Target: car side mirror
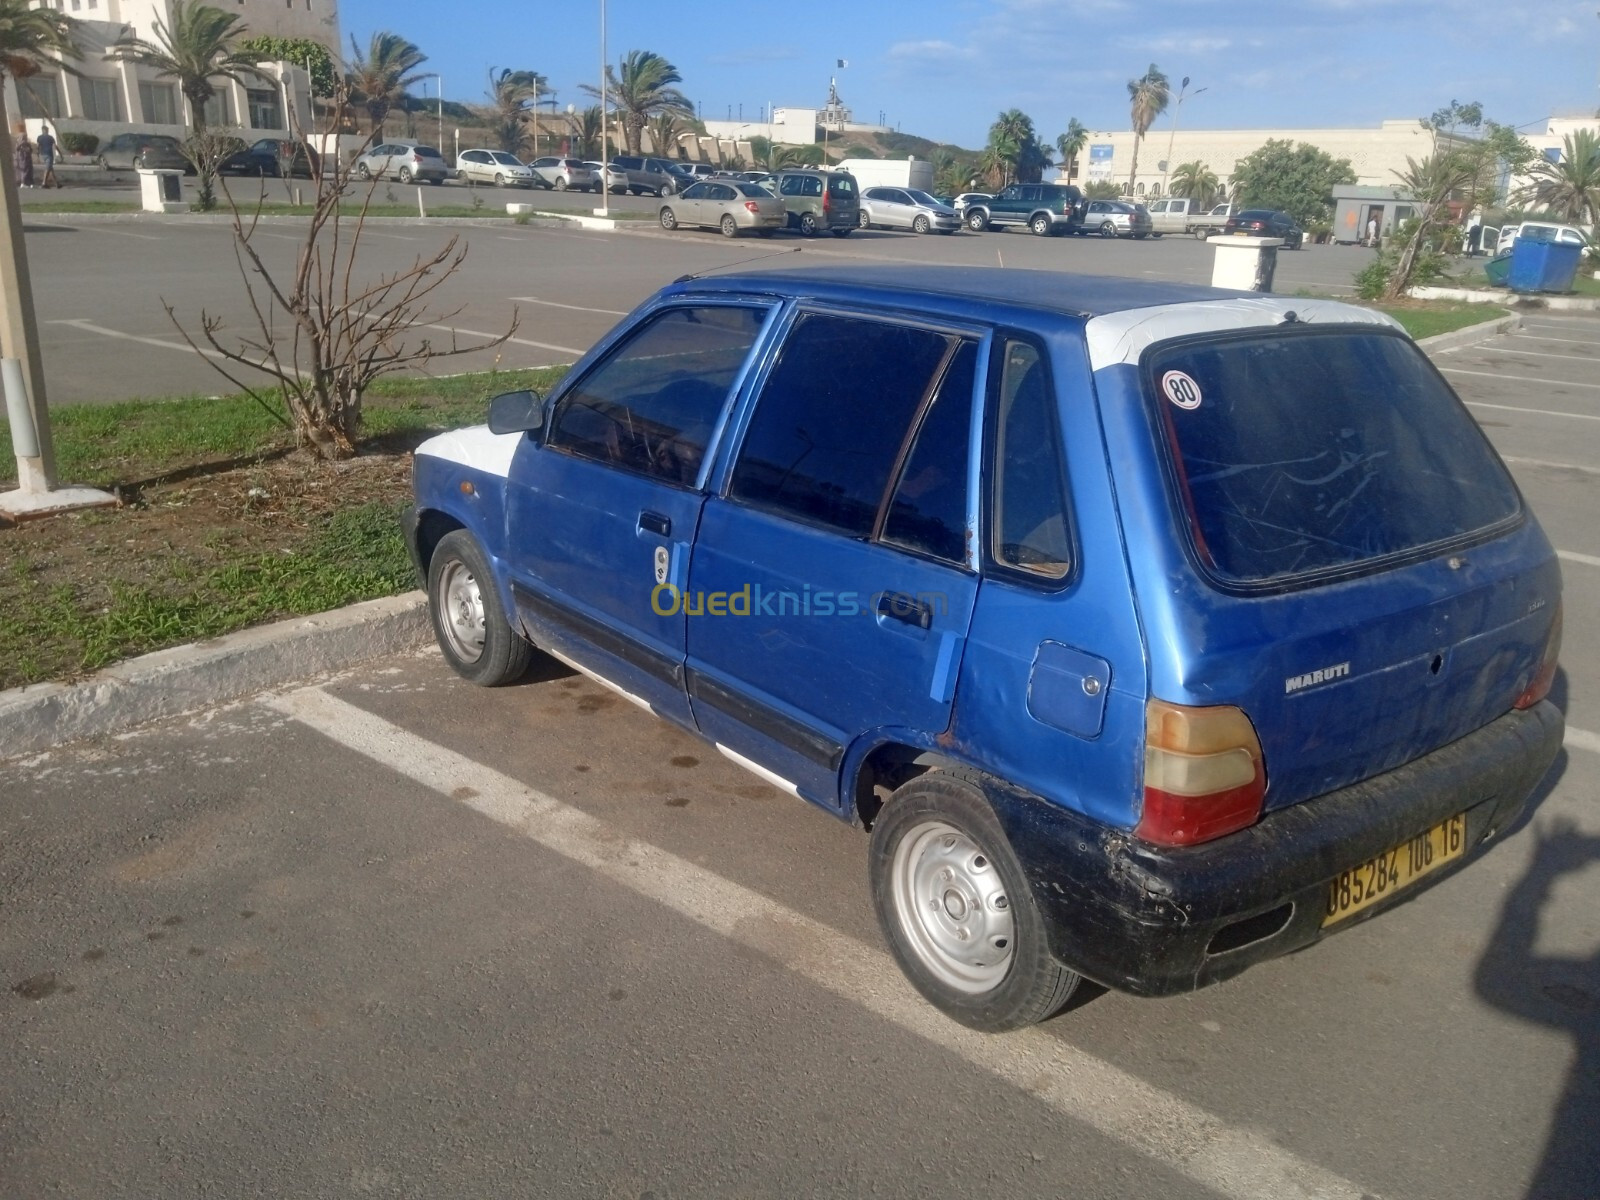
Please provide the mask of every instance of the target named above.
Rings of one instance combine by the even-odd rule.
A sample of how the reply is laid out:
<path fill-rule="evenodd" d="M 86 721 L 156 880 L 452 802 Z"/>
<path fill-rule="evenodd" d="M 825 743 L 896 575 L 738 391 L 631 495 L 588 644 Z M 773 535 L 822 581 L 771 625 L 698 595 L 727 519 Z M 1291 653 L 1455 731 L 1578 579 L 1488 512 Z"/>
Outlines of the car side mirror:
<path fill-rule="evenodd" d="M 542 397 L 536 392 L 528 389 L 499 394 L 490 400 L 487 424 L 492 433 L 499 434 L 536 432 L 542 429 L 544 418 Z"/>

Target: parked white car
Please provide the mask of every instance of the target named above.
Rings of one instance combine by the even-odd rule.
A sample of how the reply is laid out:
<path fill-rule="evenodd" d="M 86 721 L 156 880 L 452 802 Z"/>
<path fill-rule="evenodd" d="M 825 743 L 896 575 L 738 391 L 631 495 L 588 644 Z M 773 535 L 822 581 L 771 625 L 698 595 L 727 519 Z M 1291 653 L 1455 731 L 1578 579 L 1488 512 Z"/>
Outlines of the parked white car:
<path fill-rule="evenodd" d="M 1490 243 L 1486 236 L 1483 248 L 1493 253 L 1508 252 L 1519 237 L 1531 236 L 1541 241 L 1549 241 L 1559 244 L 1587 247 L 1590 243 L 1587 235 L 1577 227 L 1549 222 L 1526 221 L 1519 224 L 1503 226 L 1498 230 L 1498 241 Z"/>
<path fill-rule="evenodd" d="M 628 178 L 626 172 L 610 164 L 593 161 L 585 161 L 582 165 L 588 168 L 597 182 L 603 177 L 605 190 L 614 194 L 626 193 L 628 187 Z"/>
<path fill-rule="evenodd" d="M 529 188 L 534 187 L 534 171 L 511 154 L 500 150 L 470 149 L 462 152 L 457 156 L 455 178 L 463 182 L 492 184 L 497 187 L 513 186 Z"/>

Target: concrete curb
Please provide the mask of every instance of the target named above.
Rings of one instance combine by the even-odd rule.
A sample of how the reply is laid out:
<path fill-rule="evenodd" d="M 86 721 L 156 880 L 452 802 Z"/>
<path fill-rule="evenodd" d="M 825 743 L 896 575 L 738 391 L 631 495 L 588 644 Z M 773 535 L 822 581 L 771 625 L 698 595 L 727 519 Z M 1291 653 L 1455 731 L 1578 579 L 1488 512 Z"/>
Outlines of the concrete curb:
<path fill-rule="evenodd" d="M 1506 289 L 1492 290 L 1429 286 L 1420 286 L 1408 289 L 1408 295 L 1418 299 L 1454 300 L 1472 303 L 1488 303 L 1527 310 L 1574 311 L 1600 311 L 1600 298 L 1588 297 L 1517 293 Z"/>
<path fill-rule="evenodd" d="M 171 718 L 311 677 L 335 672 L 390 654 L 417 649 L 432 639 L 424 594 L 415 591 L 324 613 L 282 621 L 203 642 L 166 649 L 108 667 L 78 684 L 46 683 L 0 692 L 0 760 L 37 753 L 77 740 L 113 736 L 151 722 Z"/>
<path fill-rule="evenodd" d="M 1509 315 L 1456 330 L 1418 340 L 1417 345 L 1426 352 L 1444 351 L 1472 345 L 1498 335 L 1520 329 L 1524 320 L 1518 313 Z"/>

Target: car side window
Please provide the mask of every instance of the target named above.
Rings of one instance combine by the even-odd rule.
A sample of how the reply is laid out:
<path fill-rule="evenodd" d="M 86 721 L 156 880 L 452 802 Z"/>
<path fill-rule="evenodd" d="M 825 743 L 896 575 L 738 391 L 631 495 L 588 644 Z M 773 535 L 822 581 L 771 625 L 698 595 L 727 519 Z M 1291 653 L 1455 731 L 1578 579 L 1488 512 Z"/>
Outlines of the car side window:
<path fill-rule="evenodd" d="M 648 319 L 560 399 L 553 417 L 547 447 L 675 484 L 693 486 L 698 479 L 706 446 L 728 399 L 731 386 L 766 317 L 765 307 L 719 305 L 671 308 Z"/>
<path fill-rule="evenodd" d="M 925 410 L 886 511 L 879 540 L 958 565 L 967 565 L 967 504 L 972 400 L 978 351 L 976 342 L 962 340 L 947 361 L 930 406 Z"/>
<path fill-rule="evenodd" d="M 993 481 L 988 553 L 995 564 L 1044 580 L 1062 580 L 1071 569 L 1071 548 L 1062 447 L 1053 385 L 1042 352 L 1032 343 L 1008 338 L 999 351 L 997 386 L 991 388 Z"/>
<path fill-rule="evenodd" d="M 731 499 L 866 540 L 875 531 L 884 494 L 901 460 L 911 425 L 938 380 L 955 341 L 950 336 L 905 325 L 850 316 L 814 313 L 803 315 L 791 329 L 758 398 L 728 489 Z"/>
<path fill-rule="evenodd" d="M 697 183 L 685 189 L 680 197 L 684 200 L 696 200 L 708 198 L 708 185 L 701 183 Z"/>

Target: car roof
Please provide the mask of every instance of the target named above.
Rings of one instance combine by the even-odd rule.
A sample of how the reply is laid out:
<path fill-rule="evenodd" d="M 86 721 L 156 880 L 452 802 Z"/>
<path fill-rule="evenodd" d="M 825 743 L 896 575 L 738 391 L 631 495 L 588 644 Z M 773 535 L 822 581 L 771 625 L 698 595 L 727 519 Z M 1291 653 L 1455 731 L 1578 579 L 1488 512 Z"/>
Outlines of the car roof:
<path fill-rule="evenodd" d="M 868 291 L 883 299 L 913 298 L 918 306 L 947 311 L 951 302 L 985 302 L 1003 306 L 1032 308 L 1085 317 L 1155 306 L 1256 295 L 1192 284 L 992 267 L 978 268 L 912 264 L 861 264 L 750 272 L 682 279 L 675 285 L 683 293 L 770 292 L 785 295 L 815 295 L 844 300 Z"/>

